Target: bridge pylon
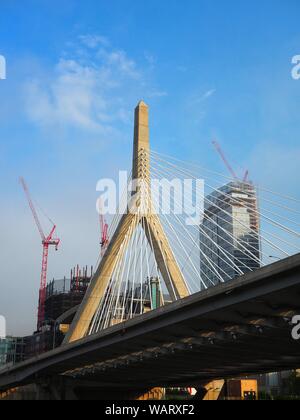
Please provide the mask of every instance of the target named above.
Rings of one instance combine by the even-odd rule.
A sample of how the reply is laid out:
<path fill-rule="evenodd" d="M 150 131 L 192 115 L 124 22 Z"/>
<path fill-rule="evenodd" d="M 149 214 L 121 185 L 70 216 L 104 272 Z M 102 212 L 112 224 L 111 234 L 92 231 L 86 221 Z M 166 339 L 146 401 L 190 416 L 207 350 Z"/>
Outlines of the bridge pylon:
<path fill-rule="evenodd" d="M 149 108 L 142 100 L 137 106 L 135 110 L 133 163 L 132 171 L 133 179 L 136 184 L 135 191 L 128 203 L 127 213 L 123 215 L 106 251 L 93 278 L 90 286 L 69 330 L 64 343 L 74 342 L 88 335 L 89 329 L 98 307 L 105 294 L 117 264 L 123 258 L 131 236 L 138 225 L 142 227 L 153 252 L 159 270 L 162 276 L 172 301 L 189 296 L 189 291 L 182 273 L 179 267 L 164 230 L 159 217 L 154 210 L 151 194 L 150 144 L 149 127 Z"/>

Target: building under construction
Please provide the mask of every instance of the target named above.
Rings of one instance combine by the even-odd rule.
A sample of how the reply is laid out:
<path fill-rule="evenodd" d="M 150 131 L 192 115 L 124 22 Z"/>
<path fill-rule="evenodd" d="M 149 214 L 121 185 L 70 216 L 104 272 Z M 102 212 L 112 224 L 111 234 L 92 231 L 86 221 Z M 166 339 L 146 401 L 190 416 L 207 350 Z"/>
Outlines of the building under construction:
<path fill-rule="evenodd" d="M 93 272 L 92 267 L 89 273 L 87 266 L 82 270 L 78 267 L 71 270 L 71 280 L 65 278 L 62 280 L 54 280 L 47 285 L 45 307 L 45 315 L 44 324 L 55 321 L 68 311 L 81 303 L 90 282 Z"/>
<path fill-rule="evenodd" d="M 28 359 L 58 347 L 62 342 L 69 325 L 72 321 L 75 314 L 75 310 L 72 312 L 82 301 L 89 285 L 93 274 L 93 267 L 89 271 L 87 267 L 81 270 L 78 266 L 72 269 L 70 279 L 65 278 L 61 280 L 53 280 L 47 285 L 45 305 L 45 316 L 40 330 L 33 335 L 25 338 L 25 358 Z"/>
<path fill-rule="evenodd" d="M 201 273 L 203 278 L 208 279 L 211 283 L 216 284 L 220 282 L 219 278 L 223 277 L 224 281 L 237 277 L 241 272 L 246 273 L 259 268 L 261 257 L 259 233 L 260 233 L 260 219 L 258 211 L 258 202 L 256 190 L 252 184 L 247 182 L 235 181 L 228 184 L 213 192 L 205 198 L 205 209 L 203 222 L 200 227 L 201 267 Z M 207 264 L 207 260 L 211 261 L 213 265 L 213 269 Z"/>

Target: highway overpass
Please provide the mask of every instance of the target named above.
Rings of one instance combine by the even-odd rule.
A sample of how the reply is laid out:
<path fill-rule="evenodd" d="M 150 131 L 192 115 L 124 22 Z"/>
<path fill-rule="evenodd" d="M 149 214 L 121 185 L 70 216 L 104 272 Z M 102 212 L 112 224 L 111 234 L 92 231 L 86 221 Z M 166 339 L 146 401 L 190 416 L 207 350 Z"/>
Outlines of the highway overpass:
<path fill-rule="evenodd" d="M 300 368 L 300 342 L 292 339 L 292 317 L 300 313 L 300 254 L 294 256 L 210 289 L 196 294 L 124 323 L 110 328 L 96 335 L 91 336 L 10 368 L 0 370 L 0 390 L 4 391 L 10 388 L 22 385 L 54 380 L 67 380 L 83 390 L 89 384 L 103 390 L 132 389 L 147 389 L 158 386 L 196 386 L 214 379 Z"/>

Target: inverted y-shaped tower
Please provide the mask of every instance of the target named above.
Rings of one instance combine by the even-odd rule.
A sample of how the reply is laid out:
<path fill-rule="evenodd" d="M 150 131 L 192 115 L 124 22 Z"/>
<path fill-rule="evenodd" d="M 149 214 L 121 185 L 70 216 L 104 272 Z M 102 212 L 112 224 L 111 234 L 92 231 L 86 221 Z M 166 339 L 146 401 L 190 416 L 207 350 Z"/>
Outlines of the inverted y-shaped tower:
<path fill-rule="evenodd" d="M 124 256 L 128 242 L 128 236 L 132 235 L 138 224 L 142 226 L 150 245 L 153 250 L 157 265 L 165 283 L 172 301 L 188 296 L 189 292 L 185 281 L 166 236 L 158 215 L 153 210 L 154 208 L 151 197 L 150 163 L 149 120 L 149 108 L 144 102 L 140 102 L 136 108 L 135 114 L 133 165 L 133 179 L 137 181 L 137 187 L 135 196 L 135 211 L 128 211 L 122 218 L 112 238 L 108 248 L 95 274 L 91 284 L 71 326 L 65 342 L 72 342 L 80 339 L 87 335 L 91 323 L 99 305 L 104 296 L 117 264 Z"/>

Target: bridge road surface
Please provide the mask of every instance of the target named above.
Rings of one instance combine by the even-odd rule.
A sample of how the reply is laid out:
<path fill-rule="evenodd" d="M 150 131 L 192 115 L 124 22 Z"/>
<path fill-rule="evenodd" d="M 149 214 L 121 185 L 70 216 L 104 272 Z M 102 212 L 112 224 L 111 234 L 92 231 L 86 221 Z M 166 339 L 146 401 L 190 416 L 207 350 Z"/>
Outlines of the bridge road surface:
<path fill-rule="evenodd" d="M 294 256 L 240 277 L 228 283 L 219 285 L 143 315 L 122 324 L 114 326 L 96 335 L 88 337 L 12 367 L 0 370 L 0 390 L 4 391 L 10 388 L 37 382 L 63 374 L 78 381 L 91 381 L 106 389 L 122 388 L 126 389 L 176 386 L 196 386 L 205 382 L 216 379 L 300 368 L 300 342 L 292 339 L 292 317 L 300 313 L 300 254 Z"/>

